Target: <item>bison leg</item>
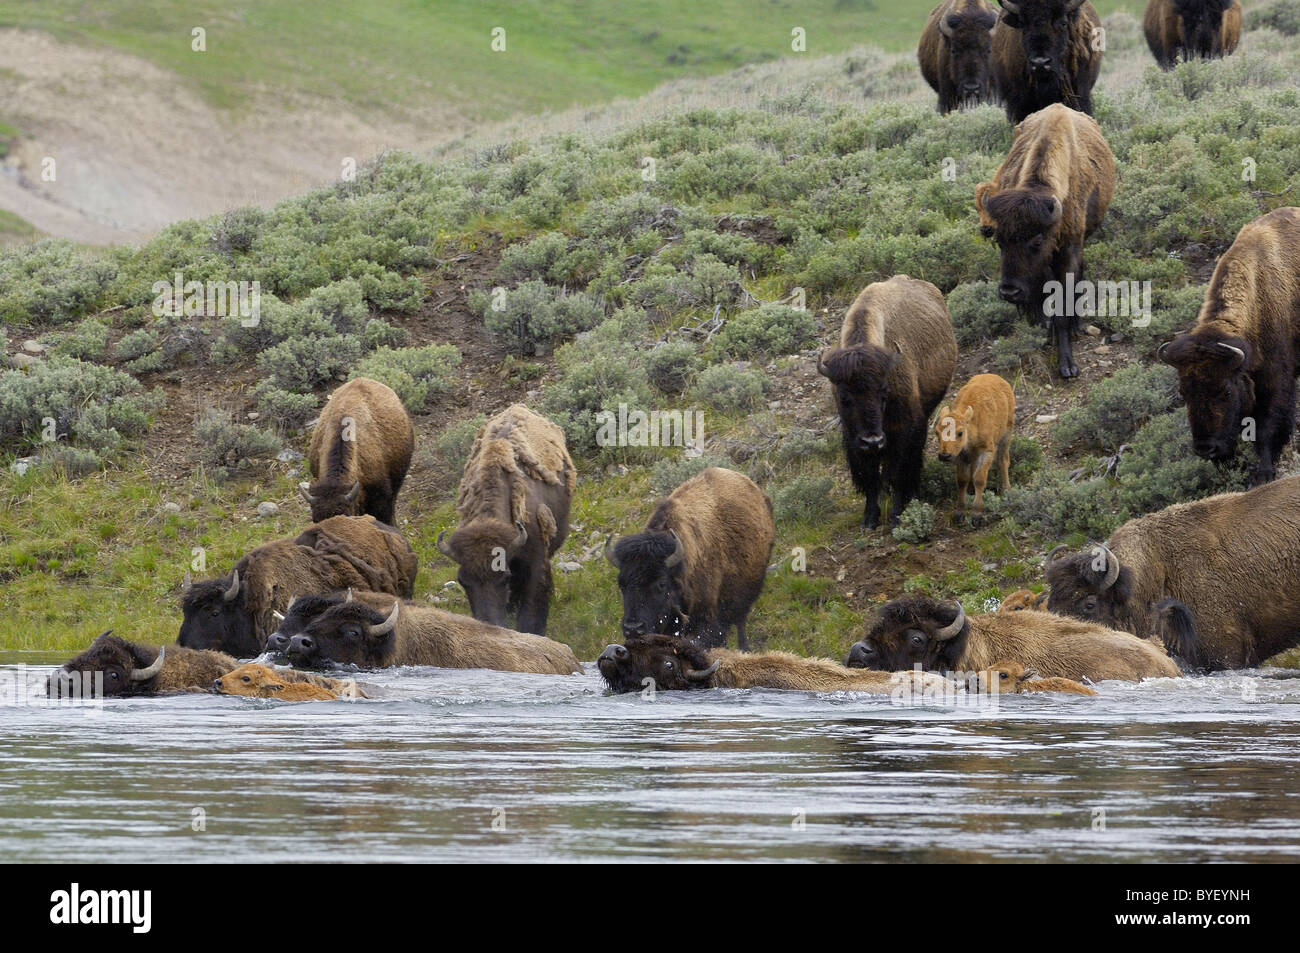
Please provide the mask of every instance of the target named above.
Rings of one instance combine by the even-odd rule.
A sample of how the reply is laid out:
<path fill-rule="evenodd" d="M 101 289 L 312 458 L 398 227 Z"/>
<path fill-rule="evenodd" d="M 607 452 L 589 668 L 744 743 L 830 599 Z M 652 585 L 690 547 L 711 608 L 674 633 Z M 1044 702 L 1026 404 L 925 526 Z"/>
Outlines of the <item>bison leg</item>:
<path fill-rule="evenodd" d="M 746 635 L 745 624 L 745 619 L 742 618 L 736 622 L 737 642 L 739 650 L 743 652 L 749 651 L 748 643 Z"/>
<path fill-rule="evenodd" d="M 921 431 L 921 440 L 913 439 L 910 444 L 899 448 L 891 464 L 890 483 L 891 495 L 890 528 L 897 527 L 902 513 L 915 495 L 919 487 L 923 463 L 924 439 L 924 431 Z"/>
<path fill-rule="evenodd" d="M 861 525 L 868 530 L 874 530 L 878 527 L 880 514 L 879 491 L 880 479 L 879 464 L 876 460 L 868 461 L 864 474 L 865 492 L 866 497 Z"/>
<path fill-rule="evenodd" d="M 1053 329 L 1057 340 L 1058 356 L 1058 368 L 1061 378 L 1068 379 L 1077 377 L 1079 373 L 1078 367 L 1073 358 L 1070 334 L 1070 322 L 1068 318 L 1058 317 L 1053 320 Z"/>
<path fill-rule="evenodd" d="M 1009 447 L 1011 436 L 1009 432 L 998 445 L 997 452 L 997 458 L 999 469 L 999 492 L 1004 495 L 1010 486 L 1009 479 Z"/>
<path fill-rule="evenodd" d="M 1260 486 L 1275 479 L 1275 463 L 1294 433 L 1296 422 L 1296 414 L 1294 384 L 1289 373 L 1285 372 L 1284 385 L 1279 391 L 1272 393 L 1265 387 L 1257 384 L 1258 394 L 1255 408 L 1264 408 L 1261 420 L 1257 421 L 1258 428 L 1256 444 L 1257 463 L 1249 482 L 1250 487 Z"/>
<path fill-rule="evenodd" d="M 957 499 L 956 509 L 959 515 L 965 510 L 965 499 L 968 492 L 970 480 L 970 471 L 969 464 L 959 456 L 956 461 Z"/>
<path fill-rule="evenodd" d="M 517 626 L 518 631 L 540 635 L 544 635 L 548 619 L 550 599 L 553 584 L 550 560 L 545 558 L 537 570 L 528 574 L 519 591 Z"/>
<path fill-rule="evenodd" d="M 976 512 L 982 514 L 984 509 L 983 495 L 986 486 L 991 465 L 993 461 L 993 454 L 986 451 L 980 453 L 977 458 L 974 469 L 974 475 L 975 497 L 974 508 Z"/>

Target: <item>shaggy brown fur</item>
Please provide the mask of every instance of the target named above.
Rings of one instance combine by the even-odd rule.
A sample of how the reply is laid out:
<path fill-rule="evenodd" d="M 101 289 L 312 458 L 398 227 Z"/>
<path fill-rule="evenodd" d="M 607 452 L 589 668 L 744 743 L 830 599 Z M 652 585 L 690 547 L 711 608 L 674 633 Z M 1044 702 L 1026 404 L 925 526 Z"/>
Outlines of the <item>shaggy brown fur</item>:
<path fill-rule="evenodd" d="M 365 697 L 357 687 L 355 681 L 326 680 L 317 675 L 313 680 L 306 680 L 302 673 L 277 671 L 265 666 L 250 663 L 241 666 L 214 680 L 212 687 L 218 693 L 249 697 L 272 698 L 288 701 L 337 700 L 341 697 Z M 320 681 L 333 682 L 333 687 L 325 687 Z"/>
<path fill-rule="evenodd" d="M 886 603 L 866 637 L 852 647 L 847 662 L 850 666 L 889 671 L 907 670 L 918 664 L 928 671 L 972 671 L 986 669 L 1000 662 L 1013 661 L 1032 668 L 1044 676 L 1096 681 L 1109 679 L 1136 680 L 1152 677 L 1179 677 L 1179 669 L 1158 646 L 1127 633 L 1057 615 L 1029 610 L 966 617 L 959 631 L 945 639 L 940 631 L 956 622 L 959 608 L 922 596 L 909 596 Z"/>
<path fill-rule="evenodd" d="M 570 647 L 544 637 L 505 629 L 436 608 L 402 601 L 392 632 L 373 632 L 388 620 L 396 599 L 377 593 L 355 592 L 353 602 L 332 603 L 291 639 L 286 654 L 295 665 L 316 665 L 330 662 L 372 668 L 413 665 L 453 668 L 479 668 L 545 674 L 571 674 L 582 670 Z"/>
<path fill-rule="evenodd" d="M 305 495 L 311 509 L 312 520 L 316 523 L 336 515 L 371 515 L 385 524 L 393 524 L 396 498 L 408 470 L 414 446 L 414 432 L 411 420 L 395 391 L 381 383 L 364 377 L 347 382 L 331 395 L 313 432 L 309 450 L 309 464 L 313 481 Z"/>
<path fill-rule="evenodd" d="M 878 527 L 880 515 L 879 494 L 882 478 L 893 497 L 889 523 L 895 526 L 902 511 L 919 488 L 928 419 L 949 387 L 956 365 L 957 347 L 945 300 L 935 285 L 898 274 L 888 280 L 867 285 L 850 307 L 842 324 L 839 347 L 822 352 L 818 370 L 831 381 L 840 417 L 844 450 L 854 486 L 866 496 L 862 523 L 868 530 Z"/>
<path fill-rule="evenodd" d="M 437 548 L 459 565 L 458 579 L 467 594 L 474 617 L 502 626 L 509 612 L 517 609 L 517 628 L 537 634 L 544 634 L 552 589 L 551 557 L 567 537 L 569 508 L 576 485 L 576 470 L 568 453 L 562 428 L 517 403 L 485 423 L 476 437 L 465 468 L 456 503 L 461 526 L 444 542 L 440 535 Z"/>
<path fill-rule="evenodd" d="M 1056 103 L 1032 115 L 1015 127 L 1012 147 L 991 182 L 978 184 L 974 195 L 982 229 L 999 244 L 1001 259 L 1000 295 L 1033 316 L 1042 316 L 1047 295 L 1044 285 L 1053 280 L 1064 286 L 1070 273 L 1076 282 L 1083 277 L 1082 247 L 1086 237 L 1098 228 L 1113 198 L 1116 182 L 1114 158 L 1097 123 L 1091 117 Z M 1047 325 L 1058 346 L 1058 367 L 1063 378 L 1078 376 L 1069 340 L 1078 331 L 1079 315 L 1061 315 L 1048 317 Z"/>
<path fill-rule="evenodd" d="M 1100 27 L 1100 18 L 1091 3 L 1065 0 L 998 0 L 1004 11 L 993 30 L 990 52 L 990 71 L 994 92 L 1004 101 L 1008 118 L 1013 124 L 1054 102 L 1090 114 L 1092 110 L 1091 92 L 1100 72 L 1102 50 L 1094 49 L 1096 32 Z M 1040 68 L 1030 68 L 1033 59 L 1046 60 Z M 1063 29 L 1058 22 L 1063 16 L 1069 24 Z"/>
<path fill-rule="evenodd" d="M 1159 348 L 1159 356 L 1178 371 L 1181 390 L 1186 401 L 1196 454 L 1223 462 L 1234 457 L 1246 418 L 1253 418 L 1258 462 L 1250 482 L 1253 487 L 1273 479 L 1276 460 L 1294 433 L 1296 421 L 1296 378 L 1300 371 L 1300 207 L 1281 207 L 1245 225 L 1216 266 L 1197 320 L 1190 332 Z"/>
<path fill-rule="evenodd" d="M 362 517 L 338 516 L 312 526 L 294 540 L 279 540 L 254 549 L 236 563 L 239 585 L 234 597 L 226 598 L 234 580 L 231 575 L 192 584 L 183 600 L 183 621 L 177 643 L 190 648 L 223 650 L 244 658 L 258 655 L 277 625 L 276 612 L 283 613 L 294 595 L 350 588 L 390 591 L 397 595 L 411 595 L 418 566 L 417 558 L 400 533 L 367 515 Z"/>
<path fill-rule="evenodd" d="M 1143 19 L 1143 29 L 1149 48 L 1163 70 L 1171 70 L 1179 59 L 1186 61 L 1192 58 L 1218 58 L 1233 53 L 1239 43 L 1242 25 L 1242 8 L 1240 0 L 1148 0 Z"/>
<path fill-rule="evenodd" d="M 713 646 L 725 643 L 728 628 L 735 624 L 739 646 L 746 647 L 745 626 L 747 615 L 762 590 L 775 537 L 772 503 L 748 477 L 727 469 L 709 467 L 683 483 L 657 506 L 643 532 L 622 538 L 605 553 L 619 571 L 618 580 L 624 608 L 623 629 L 625 634 L 671 631 Z M 671 567 L 667 565 L 679 544 L 681 560 Z"/>
<path fill-rule="evenodd" d="M 1028 609 L 1039 611 L 1046 611 L 1048 596 L 1047 590 L 1037 594 L 1027 589 L 1020 589 L 1010 594 L 1002 600 L 997 611 L 1001 613 L 1006 613 Z"/>
<path fill-rule="evenodd" d="M 655 634 L 628 638 L 625 645 L 608 645 L 596 663 L 610 690 L 619 693 L 644 690 L 646 678 L 652 680 L 657 691 L 716 688 L 764 688 L 824 692 L 848 691 L 890 695 L 903 684 L 911 684 L 917 691 L 952 692 L 953 686 L 940 676 L 926 675 L 916 678 L 910 673 L 892 673 L 848 669 L 828 659 L 806 658 L 783 652 L 748 654 L 721 648 L 707 649 L 685 638 Z M 703 674 L 716 664 L 712 672 Z"/>
<path fill-rule="evenodd" d="M 988 101 L 991 94 L 989 73 L 990 37 L 998 16 L 987 0 L 945 0 L 931 11 L 919 41 L 917 55 L 923 77 L 938 95 L 938 111 L 945 114 L 964 105 Z"/>
<path fill-rule="evenodd" d="M 233 670 L 239 664 L 234 658 L 221 652 L 190 649 L 176 645 L 157 647 L 132 643 L 108 632 L 103 633 L 83 652 L 68 661 L 51 676 L 47 685 L 51 697 L 70 696 L 69 676 L 102 672 L 104 696 L 154 695 L 188 691 L 208 690 L 214 680 Z M 145 679 L 132 678 L 132 673 L 141 673 L 154 665 L 161 650 L 163 654 L 162 667 L 158 672 Z"/>
<path fill-rule="evenodd" d="M 935 424 L 939 458 L 944 461 L 955 461 L 957 484 L 957 512 L 964 512 L 966 495 L 973 476 L 975 513 L 983 514 L 983 497 L 991 466 L 997 463 L 1000 477 L 999 491 L 1004 494 L 1009 486 L 1009 446 L 1015 421 L 1015 398 L 1011 385 L 998 375 L 980 374 L 972 378 L 957 394 L 952 405 L 941 407 Z"/>
<path fill-rule="evenodd" d="M 1170 653 L 1199 669 L 1220 670 L 1254 666 L 1279 652 L 1300 644 L 1300 477 L 1289 477 L 1246 492 L 1224 494 L 1173 506 L 1126 523 L 1113 533 L 1106 545 L 1120 566 L 1112 584 L 1106 585 L 1111 559 L 1101 549 L 1052 559 L 1046 569 L 1051 611 L 1087 619 L 1164 643 Z"/>
<path fill-rule="evenodd" d="M 992 684 L 997 684 L 998 694 L 1033 692 L 1060 692 L 1094 696 L 1099 695 L 1095 690 L 1077 681 L 1059 677 L 1037 678 L 1035 671 L 1013 662 L 1004 662 L 995 665 L 979 673 L 980 692 L 992 692 Z"/>

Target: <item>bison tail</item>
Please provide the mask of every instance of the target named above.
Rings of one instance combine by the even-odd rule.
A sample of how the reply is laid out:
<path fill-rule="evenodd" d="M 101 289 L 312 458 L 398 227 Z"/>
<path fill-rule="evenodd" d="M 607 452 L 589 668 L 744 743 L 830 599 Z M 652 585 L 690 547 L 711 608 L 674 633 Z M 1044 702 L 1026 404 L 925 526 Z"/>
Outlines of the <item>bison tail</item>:
<path fill-rule="evenodd" d="M 1196 628 L 1194 615 L 1186 605 L 1172 598 L 1163 600 L 1154 606 L 1156 628 L 1169 655 L 1177 659 L 1186 667 L 1203 668 L 1204 664 L 1199 635 Z"/>

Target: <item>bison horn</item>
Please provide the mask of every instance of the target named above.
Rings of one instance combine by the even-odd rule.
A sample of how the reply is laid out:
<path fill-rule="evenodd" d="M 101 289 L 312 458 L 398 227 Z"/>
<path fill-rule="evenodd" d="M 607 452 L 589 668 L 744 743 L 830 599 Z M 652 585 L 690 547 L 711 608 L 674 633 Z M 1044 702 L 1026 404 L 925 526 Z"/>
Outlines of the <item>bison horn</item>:
<path fill-rule="evenodd" d="M 223 595 L 223 601 L 228 602 L 233 600 L 238 596 L 240 585 L 238 570 L 236 569 L 233 574 L 232 584 L 228 590 Z"/>
<path fill-rule="evenodd" d="M 349 587 L 346 594 L 345 603 L 349 603 L 353 602 L 354 598 L 353 589 Z"/>
<path fill-rule="evenodd" d="M 444 541 L 446 530 L 440 531 L 436 539 L 436 548 L 444 555 L 455 560 L 450 544 Z"/>
<path fill-rule="evenodd" d="M 948 22 L 948 16 L 940 17 L 938 25 L 941 33 L 945 36 L 951 38 L 954 34 L 954 29 L 951 23 Z"/>
<path fill-rule="evenodd" d="M 359 494 L 361 488 L 358 480 L 345 496 L 345 501 L 349 503 L 355 501 Z"/>
<path fill-rule="evenodd" d="M 272 610 L 272 616 L 279 622 L 285 621 L 286 616 L 282 613 L 277 610 Z"/>
<path fill-rule="evenodd" d="M 156 660 L 152 664 L 145 668 L 141 669 L 132 669 L 128 676 L 129 680 L 135 682 L 148 680 L 158 675 L 162 668 L 164 663 L 165 647 L 160 647 Z"/>
<path fill-rule="evenodd" d="M 605 558 L 615 569 L 619 569 L 619 564 L 615 549 L 611 544 L 613 537 L 612 533 L 607 536 L 603 552 Z"/>
<path fill-rule="evenodd" d="M 187 569 L 184 575 L 181 588 L 183 592 L 188 592 L 192 585 L 192 577 L 190 571 Z"/>
<path fill-rule="evenodd" d="M 674 531 L 670 531 L 675 543 L 673 552 L 666 557 L 664 561 L 664 567 L 670 569 L 680 564 L 684 557 L 683 547 L 680 539 Z"/>
<path fill-rule="evenodd" d="M 1234 370 L 1240 367 L 1244 364 L 1246 357 L 1245 352 L 1241 349 L 1222 342 L 1217 342 L 1217 346 L 1235 355 L 1236 359 L 1233 366 Z"/>
<path fill-rule="evenodd" d="M 1067 7 L 1067 12 L 1073 12 L 1077 10 L 1081 7 L 1083 0 L 1069 0 Z"/>
<path fill-rule="evenodd" d="M 1163 363 L 1168 363 L 1165 357 L 1165 350 L 1171 342 L 1166 341 L 1159 345 L 1156 352 L 1157 359 Z"/>
<path fill-rule="evenodd" d="M 524 546 L 528 539 L 528 533 L 525 525 L 523 521 L 516 521 L 515 524 L 519 531 L 517 535 L 510 545 L 509 552 L 516 552 Z"/>
<path fill-rule="evenodd" d="M 1047 557 L 1047 564 L 1050 565 L 1054 563 L 1058 557 L 1059 553 L 1064 550 L 1070 549 L 1067 545 L 1063 544 L 1055 547 L 1050 551 Z"/>
<path fill-rule="evenodd" d="M 936 631 L 935 638 L 940 641 L 946 641 L 955 637 L 960 633 L 966 622 L 963 607 L 958 602 L 958 613 L 956 618 L 951 624 Z"/>
<path fill-rule="evenodd" d="M 295 594 L 290 600 L 285 610 L 286 614 L 292 611 L 294 605 L 299 597 Z"/>
<path fill-rule="evenodd" d="M 820 375 L 829 377 L 829 372 L 825 363 L 824 358 L 825 350 L 819 353 L 817 364 L 817 370 Z"/>
<path fill-rule="evenodd" d="M 385 635 L 393 631 L 397 621 L 400 609 L 400 600 L 394 602 L 395 603 L 389 615 L 384 622 L 374 625 L 369 626 L 368 633 L 373 636 Z"/>
<path fill-rule="evenodd" d="M 712 662 L 706 669 L 700 670 L 695 670 L 688 667 L 683 670 L 684 677 L 688 680 L 694 682 L 701 682 L 706 681 L 713 676 L 720 666 L 721 660 L 717 659 Z"/>
<path fill-rule="evenodd" d="M 298 491 L 304 500 L 309 506 L 314 503 L 314 499 L 307 487 L 299 486 Z"/>
<path fill-rule="evenodd" d="M 1016 14 L 1020 13 L 1019 5 L 1011 0 L 999 0 L 999 4 L 1006 10 L 1011 13 Z"/>
<path fill-rule="evenodd" d="M 1100 548 L 1106 559 L 1106 573 L 1103 583 L 1102 588 L 1108 590 L 1114 585 L 1117 580 L 1120 569 L 1120 563 L 1118 559 L 1104 544 L 1100 544 Z"/>

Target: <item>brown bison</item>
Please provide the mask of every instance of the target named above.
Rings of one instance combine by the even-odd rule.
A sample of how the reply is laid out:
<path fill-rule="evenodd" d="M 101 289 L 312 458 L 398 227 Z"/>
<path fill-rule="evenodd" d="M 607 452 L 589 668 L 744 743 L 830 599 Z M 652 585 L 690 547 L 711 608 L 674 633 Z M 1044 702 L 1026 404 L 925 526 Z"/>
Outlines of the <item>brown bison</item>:
<path fill-rule="evenodd" d="M 218 678 L 235 668 L 238 664 L 234 658 L 221 652 L 186 648 L 179 646 L 147 646 L 133 643 L 115 635 L 109 630 L 99 635 L 86 650 L 68 661 L 48 678 L 47 689 L 50 697 L 70 697 L 74 692 L 73 679 L 103 674 L 103 696 L 134 696 L 205 690 Z"/>
<path fill-rule="evenodd" d="M 328 591 L 350 587 L 389 592 L 406 598 L 412 595 L 419 560 L 399 532 L 371 517 L 336 516 L 311 527 L 294 540 L 280 540 L 258 547 L 239 559 L 230 575 L 188 585 L 183 600 L 183 620 L 177 643 L 188 648 L 222 650 L 238 657 L 252 657 L 262 652 L 267 637 L 276 627 L 276 613 L 282 613 L 295 594 Z"/>
<path fill-rule="evenodd" d="M 775 537 L 772 504 L 765 494 L 746 476 L 727 469 L 710 467 L 688 480 L 659 503 L 643 531 L 606 544 L 605 556 L 616 569 L 624 609 L 622 627 L 625 636 L 667 632 L 696 640 L 707 647 L 725 644 L 728 627 L 735 625 L 741 650 L 747 647 L 745 628 L 747 615 L 762 590 Z"/>
<path fill-rule="evenodd" d="M 1063 378 L 1076 377 L 1079 370 L 1072 357 L 1071 340 L 1080 325 L 1073 308 L 1052 308 L 1052 301 L 1060 298 L 1059 289 L 1073 286 L 1083 275 L 1083 241 L 1098 228 L 1115 193 L 1116 175 L 1113 156 L 1095 119 L 1059 104 L 1041 109 L 1015 127 L 1012 147 L 992 180 L 976 187 L 975 202 L 984 234 L 998 242 L 1001 258 L 1000 296 L 1030 315 L 1043 315 L 1050 339 L 1058 346 L 1058 369 Z M 1051 282 L 1057 283 L 1058 294 L 1051 294 Z"/>
<path fill-rule="evenodd" d="M 994 92 L 1004 102 L 1010 122 L 1019 123 L 1031 114 L 1056 102 L 1091 115 L 1092 109 L 1091 91 L 1099 75 L 1102 53 L 1100 18 L 1092 5 L 1084 0 L 998 0 L 1003 11 L 991 35 L 990 70 Z"/>
<path fill-rule="evenodd" d="M 349 381 L 332 394 L 313 432 L 309 453 L 309 464 L 313 482 L 302 493 L 311 510 L 313 523 L 338 515 L 370 515 L 384 523 L 393 525 L 395 501 L 408 469 L 414 448 L 414 431 L 410 418 L 395 391 L 380 382 L 366 378 Z"/>
<path fill-rule="evenodd" d="M 596 661 L 599 670 L 608 687 L 615 693 L 640 691 L 651 685 L 658 691 L 717 688 L 765 688 L 823 692 L 845 691 L 890 694 L 906 683 L 916 690 L 950 695 L 955 687 L 940 676 L 853 670 L 827 659 L 809 659 L 782 652 L 751 654 L 720 648 L 709 649 L 682 637 L 655 634 L 628 638 L 625 645 L 609 644 Z"/>
<path fill-rule="evenodd" d="M 1296 378 L 1300 370 L 1300 207 L 1283 207 L 1266 214 L 1244 226 L 1216 266 L 1194 328 L 1159 348 L 1158 356 L 1176 369 L 1187 408 L 1195 453 L 1213 461 L 1227 461 L 1235 456 L 1238 439 L 1254 440 L 1258 459 L 1249 484 L 1255 487 L 1274 478 L 1276 461 L 1296 427 Z"/>
<path fill-rule="evenodd" d="M 1246 492 L 1228 493 L 1174 506 L 1130 521 L 1115 531 L 1104 546 L 1069 556 L 1050 554 L 1046 571 L 1050 611 L 1067 614 L 1164 642 L 1169 651 L 1192 667 L 1210 671 L 1254 666 L 1277 653 L 1300 644 L 1300 477 L 1289 477 Z"/>
<path fill-rule="evenodd" d="M 1001 694 L 1043 692 L 1060 692 L 1094 696 L 1099 695 L 1095 690 L 1077 681 L 1063 678 L 1038 678 L 1036 671 L 1013 662 L 1002 662 L 978 674 L 979 690 L 986 693 L 995 692 Z"/>
<path fill-rule="evenodd" d="M 351 664 L 366 668 L 414 665 L 453 668 L 479 668 L 543 674 L 573 674 L 582 670 L 570 647 L 542 636 L 508 630 L 468 617 L 395 599 L 387 594 L 356 592 L 351 600 L 341 598 L 326 605 L 290 639 L 285 653 L 294 666 L 318 666 L 324 664 Z M 303 619 L 310 603 L 294 607 Z"/>
<path fill-rule="evenodd" d="M 997 465 L 1000 477 L 999 490 L 1004 494 L 1009 486 L 1009 450 L 1015 418 L 1015 398 L 1011 385 L 996 374 L 978 374 L 962 387 L 951 405 L 940 409 L 935 425 L 940 461 L 956 463 L 957 497 L 956 509 L 960 513 L 964 511 L 966 494 L 973 480 L 975 514 L 982 515 L 984 508 L 983 496 L 991 467 Z"/>
<path fill-rule="evenodd" d="M 1137 680 L 1150 677 L 1178 677 L 1181 671 L 1158 646 L 1127 633 L 1065 617 L 1030 610 L 967 617 L 960 606 L 947 604 L 916 594 L 886 603 L 866 637 L 852 646 L 846 665 L 885 671 L 907 670 L 917 665 L 930 672 L 979 671 L 1008 660 L 1030 667 L 1046 677 L 1099 681 L 1108 679 Z"/>
<path fill-rule="evenodd" d="M 822 352 L 817 369 L 830 380 L 841 422 L 843 446 L 853 485 L 866 496 L 862 526 L 875 530 L 881 516 L 879 496 L 882 474 L 891 499 L 890 526 L 896 526 L 903 510 L 919 489 L 929 417 L 947 392 L 956 366 L 957 347 L 946 302 L 934 284 L 900 275 L 867 286 L 854 301 L 843 320 L 839 346 Z"/>
<path fill-rule="evenodd" d="M 999 16 L 986 0 L 945 0 L 932 10 L 921 35 L 917 53 L 922 75 L 938 96 L 938 111 L 946 113 L 963 106 L 986 101 L 990 98 L 989 64 L 990 54 L 990 36 Z"/>
<path fill-rule="evenodd" d="M 216 693 L 261 698 L 271 698 L 287 701 L 337 700 L 341 698 L 366 697 L 354 680 L 330 680 L 335 687 L 327 687 L 317 681 L 300 681 L 302 673 L 282 671 L 251 663 L 237 667 L 213 681 L 212 688 Z"/>
<path fill-rule="evenodd" d="M 1221 58 L 1234 52 L 1239 42 L 1242 24 L 1242 7 L 1239 0 L 1148 0 L 1143 20 L 1143 28 L 1149 48 L 1162 69 L 1171 70 L 1178 60 Z"/>
<path fill-rule="evenodd" d="M 568 516 L 577 476 L 560 427 L 517 403 L 485 423 L 476 436 L 456 498 L 460 527 L 445 541 L 441 532 L 437 539 L 438 550 L 458 564 L 458 581 L 466 593 L 473 617 L 500 627 L 505 624 L 508 612 L 517 611 L 516 628 L 539 635 L 545 633 L 552 587 L 551 557 L 560 547 L 568 534 Z"/>

